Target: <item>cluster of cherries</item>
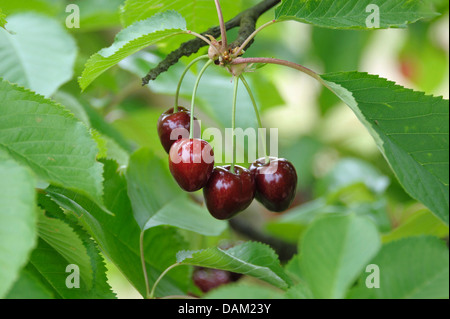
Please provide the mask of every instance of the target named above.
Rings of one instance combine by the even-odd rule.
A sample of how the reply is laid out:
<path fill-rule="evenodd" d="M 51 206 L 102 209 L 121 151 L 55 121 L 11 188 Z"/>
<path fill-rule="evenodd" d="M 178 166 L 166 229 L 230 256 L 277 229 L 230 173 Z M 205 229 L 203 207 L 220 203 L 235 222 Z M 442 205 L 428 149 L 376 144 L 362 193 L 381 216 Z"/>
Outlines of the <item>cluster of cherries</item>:
<path fill-rule="evenodd" d="M 174 130 L 190 131 L 191 112 L 182 107 L 178 107 L 176 113 L 173 108 L 161 114 L 157 126 L 161 143 L 169 155 L 169 167 L 172 175 L 181 188 L 188 192 L 194 192 L 203 189 L 206 206 L 213 217 L 222 220 L 230 219 L 250 206 L 255 197 L 270 211 L 281 212 L 289 208 L 296 194 L 297 174 L 293 165 L 287 160 L 273 157 L 257 159 L 248 169 L 237 165 L 218 166 L 214 168 L 214 153 L 211 145 L 207 142 L 198 138 L 185 138 Z M 197 124 L 192 126 L 195 133 L 200 132 L 200 128 L 195 118 L 194 119 Z"/>

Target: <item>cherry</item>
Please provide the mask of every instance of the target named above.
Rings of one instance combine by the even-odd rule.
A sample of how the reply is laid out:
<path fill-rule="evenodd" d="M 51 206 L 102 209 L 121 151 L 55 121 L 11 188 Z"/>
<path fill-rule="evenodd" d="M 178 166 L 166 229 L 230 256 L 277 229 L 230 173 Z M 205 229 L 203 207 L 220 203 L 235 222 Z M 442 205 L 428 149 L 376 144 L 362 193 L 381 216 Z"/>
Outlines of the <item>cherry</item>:
<path fill-rule="evenodd" d="M 186 191 L 191 192 L 199 190 L 205 186 L 208 181 L 214 168 L 214 154 L 211 145 L 202 139 L 184 139 L 184 138 L 175 142 L 172 146 L 169 153 L 169 167 L 173 176 L 181 188 Z"/>
<path fill-rule="evenodd" d="M 256 199 L 264 205 L 268 210 L 275 212 L 281 212 L 287 210 L 295 198 L 297 182 L 297 174 L 293 165 L 285 159 L 270 157 L 270 164 L 265 164 L 265 158 L 258 159 L 251 165 L 250 170 L 254 174 L 256 189 Z"/>
<path fill-rule="evenodd" d="M 223 220 L 231 218 L 240 212 L 249 207 L 255 196 L 255 185 L 254 178 L 250 171 L 240 166 L 235 166 L 235 173 L 230 172 L 230 166 L 214 168 L 213 172 L 203 191 L 206 204 L 207 207 L 212 216 L 218 219 Z"/>
<path fill-rule="evenodd" d="M 213 289 L 222 285 L 230 283 L 232 281 L 230 272 L 224 270 L 214 269 L 210 268 L 196 267 L 193 273 L 193 278 L 194 284 L 198 287 L 205 293 Z"/>
<path fill-rule="evenodd" d="M 182 106 L 178 107 L 178 112 L 174 113 L 174 108 L 172 108 L 163 113 L 158 120 L 157 127 L 159 137 L 162 145 L 168 154 L 171 147 L 177 140 L 181 138 L 185 138 L 189 137 L 190 127 L 190 121 L 191 113 Z M 196 118 L 194 117 L 195 121 L 194 126 L 194 136 L 198 136 L 200 130 L 200 126 L 198 123 Z M 176 129 L 180 129 L 180 131 L 175 133 L 178 135 L 171 138 L 172 132 Z M 183 136 L 183 132 L 186 136 Z"/>

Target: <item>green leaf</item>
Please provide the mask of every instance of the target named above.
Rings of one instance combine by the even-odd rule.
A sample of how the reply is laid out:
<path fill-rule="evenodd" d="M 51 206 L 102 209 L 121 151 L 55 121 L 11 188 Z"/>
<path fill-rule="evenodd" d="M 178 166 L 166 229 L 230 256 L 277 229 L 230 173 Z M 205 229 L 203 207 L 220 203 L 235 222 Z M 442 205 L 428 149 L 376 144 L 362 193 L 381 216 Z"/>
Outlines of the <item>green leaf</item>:
<path fill-rule="evenodd" d="M 2 8 L 5 14 L 10 15 L 18 12 L 31 11 L 46 14 L 50 16 L 55 16 L 64 9 L 64 3 L 58 0 L 16 0 L 12 1 L 8 0 L 0 0 L 0 8 Z"/>
<path fill-rule="evenodd" d="M 105 162 L 104 180 L 104 200 L 107 209 L 114 213 L 114 216 L 108 214 L 92 201 L 85 197 L 70 191 L 50 186 L 46 191 L 51 198 L 62 207 L 74 213 L 82 226 L 95 240 L 104 254 L 108 257 L 143 296 L 146 295 L 145 285 L 139 251 L 139 238 L 141 231 L 133 216 L 131 204 L 127 194 L 127 185 L 126 180 L 116 163 L 109 160 Z M 175 257 L 177 252 L 182 249 L 186 249 L 186 244 L 174 228 L 159 226 L 145 231 L 144 242 L 145 258 L 150 284 L 152 284 L 166 268 L 175 263 Z M 157 288 L 156 295 L 161 296 L 184 294 L 187 289 L 189 280 L 187 267 L 180 267 L 171 271 L 160 283 Z"/>
<path fill-rule="evenodd" d="M 131 201 L 134 216 L 141 229 L 144 229 L 146 224 L 152 216 L 156 214 L 159 210 L 181 192 L 171 176 L 167 168 L 168 164 L 155 156 L 152 152 L 145 148 L 143 148 L 131 155 L 129 165 L 127 169 L 126 174 L 128 189 L 128 195 Z"/>
<path fill-rule="evenodd" d="M 95 289 L 90 289 L 85 285 L 86 281 L 85 274 L 80 270 L 80 288 L 70 288 L 66 285 L 66 281 L 72 272 L 73 271 L 66 272 L 66 267 L 72 263 L 45 241 L 39 238 L 37 247 L 30 256 L 30 263 L 37 273 L 41 274 L 41 282 L 45 282 L 46 285 L 50 285 L 57 293 L 61 298 L 68 299 L 93 299 L 104 298 L 102 292 Z M 79 265 L 76 262 L 75 265 Z"/>
<path fill-rule="evenodd" d="M 83 32 L 109 28 L 119 26 L 120 24 L 120 19 L 119 6 L 122 4 L 123 0 L 98 0 L 94 1 L 88 0 L 79 0 L 75 3 L 80 7 L 80 28 Z"/>
<path fill-rule="evenodd" d="M 185 196 L 181 196 L 171 201 L 160 209 L 156 214 L 151 217 L 145 225 L 144 230 L 161 225 L 168 225 L 195 232 L 207 236 L 218 236 L 226 229 L 228 224 L 224 221 L 221 221 L 213 218 L 205 207 L 200 206 Z"/>
<path fill-rule="evenodd" d="M 55 298 L 53 292 L 44 285 L 41 282 L 39 278 L 29 271 L 23 269 L 19 278 L 9 292 L 6 297 L 6 299 L 51 299 Z"/>
<path fill-rule="evenodd" d="M 41 285 L 48 288 L 56 298 L 94 298 L 111 299 L 116 297 L 108 283 L 106 273 L 107 270 L 103 259 L 96 245 L 89 235 L 79 226 L 77 218 L 71 215 L 67 215 L 49 198 L 43 194 L 39 194 L 38 200 L 39 204 L 45 211 L 45 215 L 41 214 L 38 226 L 39 233 L 42 246 L 47 247 L 41 252 L 33 253 L 30 262 L 25 269 L 36 276 Z M 68 264 L 77 265 L 80 273 L 80 288 L 76 288 L 68 289 L 67 286 L 61 284 L 62 278 L 70 275 L 66 268 Z M 48 255 L 47 259 L 54 260 L 57 265 L 48 266 L 41 262 L 39 258 L 33 259 L 40 255 L 44 256 Z M 65 274 L 60 271 L 63 270 Z"/>
<path fill-rule="evenodd" d="M 0 28 L 2 28 L 6 30 L 5 26 L 7 23 L 6 16 L 7 18 L 6 14 L 3 13 L 1 7 L 0 10 Z"/>
<path fill-rule="evenodd" d="M 420 0 L 320 0 L 283 0 L 281 5 L 275 10 L 275 20 L 293 20 L 322 27 L 337 29 L 367 29 L 371 26 L 365 21 L 369 19 L 372 23 L 371 15 L 376 12 L 373 11 L 373 5 L 377 6 L 379 13 L 379 28 L 404 27 L 409 24 L 425 18 L 430 18 L 437 15 L 427 6 Z"/>
<path fill-rule="evenodd" d="M 186 28 L 186 23 L 183 17 L 175 11 L 168 11 L 153 16 L 145 20 L 137 22 L 118 33 L 115 38 L 114 43 L 109 47 L 101 50 L 92 56 L 87 62 L 79 80 L 80 87 L 83 90 L 94 80 L 101 74 L 127 57 L 157 42 L 174 35 L 182 33 Z"/>
<path fill-rule="evenodd" d="M 81 240 L 73 230 L 72 228 L 60 220 L 54 218 L 50 218 L 41 213 L 38 222 L 38 233 L 40 238 L 50 246 L 67 261 L 67 264 L 75 264 L 79 267 L 82 281 L 85 289 L 90 290 L 93 284 L 93 272 L 91 268 L 90 258 L 87 254 L 87 251 Z"/>
<path fill-rule="evenodd" d="M 25 264 L 29 254 L 35 244 L 36 238 L 36 232 L 35 193 L 34 189 L 36 181 L 33 175 L 27 168 L 20 165 L 12 159 L 0 148 L 0 253 L 0 298 L 6 294 L 11 286 L 18 277 L 20 270 Z"/>
<path fill-rule="evenodd" d="M 189 3 L 189 5 L 182 1 L 147 0 L 126 0 L 121 11 L 121 18 L 122 22 L 126 27 L 136 22 L 145 19 L 159 13 L 169 10 L 174 10 L 180 13 L 187 21 L 189 29 L 199 32 L 202 32 L 209 28 L 218 24 L 218 20 L 215 6 L 213 2 L 208 0 L 199 0 Z M 226 21 L 241 11 L 242 5 L 242 0 L 221 0 L 222 12 Z"/>
<path fill-rule="evenodd" d="M 52 18 L 31 13 L 24 13 L 8 16 L 8 29 L 12 33 L 0 28 L 0 73 L 2 77 L 10 81 L 31 89 L 36 92 L 45 96 L 50 96 L 64 83 L 71 79 L 73 75 L 73 69 L 77 52 L 76 43 L 70 34 L 62 27 L 58 21 Z"/>
<path fill-rule="evenodd" d="M 361 289 L 368 291 L 380 299 L 436 299 L 440 298 L 445 299 L 449 299 L 449 254 L 448 249 L 443 241 L 437 238 L 429 236 L 421 236 L 407 238 L 392 242 L 385 245 L 371 263 L 378 266 L 380 270 L 380 287 L 375 289 L 367 289 L 365 283 L 369 274 L 365 273 L 361 278 Z"/>
<path fill-rule="evenodd" d="M 448 225 L 449 219 L 449 108 L 448 101 L 441 98 L 424 95 L 423 93 L 404 88 L 380 77 L 358 72 L 346 72 L 321 75 L 326 85 L 349 106 L 371 134 L 399 180 L 407 192 L 414 198 L 420 201 Z"/>
<path fill-rule="evenodd" d="M 92 139 L 86 127 L 78 121 L 62 106 L 22 88 L 4 81 L 0 81 L 0 149 L 6 150 L 16 161 L 30 167 L 38 177 L 50 183 L 79 191 L 101 203 L 102 191 L 102 165 L 96 161 L 97 149 L 96 144 Z"/>
<path fill-rule="evenodd" d="M 376 254 L 381 246 L 379 235 L 375 225 L 366 218 L 353 215 L 339 216 L 328 215 L 314 222 L 304 235 L 299 247 L 301 253 L 300 262 L 302 277 L 308 284 L 314 296 L 320 299 L 327 299 L 344 298 L 348 289 L 358 277 L 367 264 Z"/>
<path fill-rule="evenodd" d="M 431 235 L 436 236 L 442 238 L 449 235 L 449 227 L 445 224 L 428 210 L 424 209 L 417 212 L 411 216 L 403 223 L 398 227 L 389 233 L 383 236 L 382 239 L 383 243 L 387 243 L 389 242 L 407 237 L 422 235 Z"/>
<path fill-rule="evenodd" d="M 281 266 L 277 255 L 269 246 L 256 242 L 247 242 L 226 250 L 218 248 L 212 248 L 196 251 L 180 251 L 177 255 L 177 262 L 180 263 L 203 267 L 219 269 L 240 273 L 255 277 L 285 290 L 290 285 L 290 279 L 284 272 Z"/>
<path fill-rule="evenodd" d="M 283 294 L 277 290 L 272 287 L 268 287 L 261 285 L 250 284 L 244 283 L 237 283 L 233 284 L 227 284 L 212 290 L 201 298 L 208 299 L 227 299 L 225 300 L 234 299 L 283 299 Z"/>
<path fill-rule="evenodd" d="M 285 294 L 285 298 L 290 299 L 314 299 L 313 295 L 309 289 L 304 283 L 300 283 L 300 284 L 295 285 L 288 289 Z"/>

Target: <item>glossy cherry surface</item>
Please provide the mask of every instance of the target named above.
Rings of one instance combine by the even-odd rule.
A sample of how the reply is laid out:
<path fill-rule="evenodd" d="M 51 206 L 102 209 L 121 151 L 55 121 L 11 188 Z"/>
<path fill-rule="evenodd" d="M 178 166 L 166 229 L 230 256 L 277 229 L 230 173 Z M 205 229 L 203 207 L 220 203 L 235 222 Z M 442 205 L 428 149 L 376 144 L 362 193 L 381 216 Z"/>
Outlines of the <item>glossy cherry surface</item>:
<path fill-rule="evenodd" d="M 178 139 L 183 138 L 188 138 L 190 130 L 190 121 L 191 113 L 186 109 L 182 107 L 178 107 L 178 112 L 174 112 L 174 108 L 172 108 L 163 113 L 158 120 L 157 127 L 159 137 L 162 145 L 168 154 L 171 147 Z M 197 137 L 200 131 L 200 126 L 195 117 L 193 118 L 195 119 L 194 126 L 194 137 Z M 177 129 L 180 130 L 174 133 L 177 135 L 171 136 L 172 132 Z"/>
<path fill-rule="evenodd" d="M 271 157 L 270 160 L 270 164 L 265 164 L 265 158 L 258 159 L 251 165 L 250 170 L 254 174 L 256 189 L 256 199 L 264 205 L 268 210 L 275 212 L 281 212 L 287 210 L 295 198 L 298 177 L 294 166 L 288 160 Z"/>
<path fill-rule="evenodd" d="M 221 220 L 229 219 L 247 208 L 253 201 L 255 194 L 255 185 L 254 178 L 250 171 L 242 167 L 235 165 L 235 173 L 230 172 L 230 166 L 218 167 L 214 168 L 213 172 L 208 182 L 203 191 L 206 204 L 207 207 L 212 216 Z"/>
<path fill-rule="evenodd" d="M 169 167 L 172 175 L 182 189 L 188 192 L 193 192 L 202 189 L 208 181 L 212 173 L 214 166 L 214 154 L 211 145 L 202 139 L 180 139 L 173 144 L 169 153 Z"/>

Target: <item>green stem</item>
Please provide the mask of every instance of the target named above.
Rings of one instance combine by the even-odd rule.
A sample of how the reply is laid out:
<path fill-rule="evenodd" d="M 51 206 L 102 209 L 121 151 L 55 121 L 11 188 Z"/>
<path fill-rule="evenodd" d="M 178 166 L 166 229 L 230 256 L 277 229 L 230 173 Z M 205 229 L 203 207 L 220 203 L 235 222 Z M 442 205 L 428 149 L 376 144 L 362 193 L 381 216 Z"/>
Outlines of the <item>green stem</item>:
<path fill-rule="evenodd" d="M 170 266 L 162 273 L 161 274 L 155 282 L 149 295 L 147 299 L 154 299 L 154 297 L 156 289 L 157 286 L 162 279 L 169 271 L 177 266 L 181 265 L 181 263 L 176 263 Z"/>
<path fill-rule="evenodd" d="M 194 116 L 195 104 L 195 100 L 196 94 L 200 80 L 202 76 L 206 70 L 213 62 L 212 60 L 209 60 L 203 67 L 197 77 L 194 87 L 191 103 L 191 108 L 190 113 L 191 111 L 190 126 L 190 139 L 194 138 L 193 137 L 194 131 Z"/>
<path fill-rule="evenodd" d="M 263 129 L 262 123 L 259 111 L 256 102 L 255 98 L 248 83 L 244 77 L 241 73 L 240 78 L 240 79 L 246 88 L 247 91 L 249 95 L 253 105 L 259 129 Z M 269 163 L 269 156 L 267 152 L 267 147 L 266 143 L 265 136 L 262 135 L 262 132 L 260 132 L 259 137 L 261 138 L 262 142 L 263 150 L 265 157 L 265 164 Z"/>
<path fill-rule="evenodd" d="M 182 81 L 183 83 L 184 78 L 188 71 L 194 64 L 203 59 L 205 59 L 209 58 L 208 55 L 202 55 L 191 61 L 186 67 L 180 78 L 179 82 L 178 83 L 176 92 L 175 99 L 174 113 L 178 112 L 178 108 L 179 94 L 181 87 Z"/>
<path fill-rule="evenodd" d="M 242 44 L 234 54 L 236 57 L 240 55 L 240 54 L 243 50 L 251 41 L 258 33 L 268 26 L 272 25 L 278 22 L 280 22 L 276 20 L 272 20 L 264 24 L 254 31 Z"/>
<path fill-rule="evenodd" d="M 274 64 L 283 65 L 297 70 L 309 75 L 317 80 L 322 83 L 324 82 L 322 78 L 315 72 L 310 69 L 298 64 L 289 61 L 272 58 L 242 58 L 240 57 L 235 59 L 230 63 L 233 64 L 242 64 L 246 63 L 248 64 L 255 63 Z"/>
<path fill-rule="evenodd" d="M 144 252 L 144 231 L 141 231 L 140 236 L 140 255 L 143 272 L 145 282 L 146 292 L 146 298 L 148 299 L 150 295 L 150 291 L 149 284 L 148 276 L 146 266 Z"/>
<path fill-rule="evenodd" d="M 215 50 L 220 57 L 221 53 L 217 48 L 217 47 L 213 45 L 211 41 L 204 36 L 200 34 L 190 30 L 182 32 L 182 33 L 189 34 L 190 34 L 202 40 Z"/>
<path fill-rule="evenodd" d="M 233 94 L 232 115 L 232 147 L 233 157 L 231 167 L 230 169 L 231 173 L 235 174 L 236 156 L 236 138 L 235 134 L 236 122 L 236 115 L 237 95 L 239 81 L 239 77 L 235 77 L 235 80 Z"/>

